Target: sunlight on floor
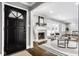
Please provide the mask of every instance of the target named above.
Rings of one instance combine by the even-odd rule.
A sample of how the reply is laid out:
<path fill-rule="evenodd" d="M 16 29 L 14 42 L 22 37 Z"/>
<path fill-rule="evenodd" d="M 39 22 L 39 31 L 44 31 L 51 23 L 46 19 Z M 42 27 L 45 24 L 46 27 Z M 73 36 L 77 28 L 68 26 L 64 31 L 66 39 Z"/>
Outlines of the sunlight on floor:
<path fill-rule="evenodd" d="M 10 55 L 11 56 L 31 56 L 31 54 L 25 50 L 21 51 Z"/>

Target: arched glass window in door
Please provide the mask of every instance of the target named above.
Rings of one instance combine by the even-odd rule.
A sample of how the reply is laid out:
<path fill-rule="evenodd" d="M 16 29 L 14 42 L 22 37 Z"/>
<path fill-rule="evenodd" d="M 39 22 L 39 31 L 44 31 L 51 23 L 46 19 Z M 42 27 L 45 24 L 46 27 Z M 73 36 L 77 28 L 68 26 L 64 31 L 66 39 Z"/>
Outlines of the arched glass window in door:
<path fill-rule="evenodd" d="M 9 15 L 9 17 L 13 18 L 24 19 L 23 15 L 19 12 L 15 11 L 12 10 Z"/>

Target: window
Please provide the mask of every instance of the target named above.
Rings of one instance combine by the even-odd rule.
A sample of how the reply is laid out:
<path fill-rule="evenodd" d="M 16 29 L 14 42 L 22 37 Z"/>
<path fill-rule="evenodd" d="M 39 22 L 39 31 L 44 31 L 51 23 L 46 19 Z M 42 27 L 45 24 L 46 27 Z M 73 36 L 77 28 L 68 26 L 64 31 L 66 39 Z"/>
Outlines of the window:
<path fill-rule="evenodd" d="M 9 15 L 9 17 L 13 18 L 24 19 L 23 15 L 19 12 L 15 11 L 12 10 Z"/>

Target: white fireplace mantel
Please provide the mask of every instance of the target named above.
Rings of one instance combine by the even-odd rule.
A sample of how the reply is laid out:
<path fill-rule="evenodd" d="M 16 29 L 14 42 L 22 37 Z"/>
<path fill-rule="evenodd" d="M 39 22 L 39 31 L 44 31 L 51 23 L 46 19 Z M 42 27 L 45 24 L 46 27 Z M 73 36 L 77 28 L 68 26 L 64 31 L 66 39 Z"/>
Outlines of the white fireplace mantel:
<path fill-rule="evenodd" d="M 47 31 L 46 27 L 41 26 L 37 26 L 34 28 L 35 36 L 36 37 L 34 41 L 39 42 L 40 42 L 47 39 Z M 38 33 L 42 33 L 43 31 L 45 34 L 45 39 L 40 39 L 39 41 L 38 37 Z"/>

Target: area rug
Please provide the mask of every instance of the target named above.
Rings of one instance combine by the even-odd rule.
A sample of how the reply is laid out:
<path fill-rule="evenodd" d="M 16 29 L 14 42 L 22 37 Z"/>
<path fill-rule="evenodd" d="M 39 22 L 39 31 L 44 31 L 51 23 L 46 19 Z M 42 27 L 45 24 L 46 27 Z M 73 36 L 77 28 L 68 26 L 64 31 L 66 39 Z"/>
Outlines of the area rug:
<path fill-rule="evenodd" d="M 54 40 L 54 41 L 49 41 L 46 44 L 41 45 L 42 48 L 44 48 L 44 49 L 48 49 L 48 51 L 52 52 L 53 50 L 55 54 L 55 51 L 56 51 L 56 54 L 58 54 L 58 53 L 62 53 L 63 55 L 67 55 L 67 56 L 78 56 L 78 45 L 77 48 L 74 49 L 71 49 L 71 48 L 61 48 L 57 46 L 57 40 Z M 72 46 L 72 47 L 75 46 L 75 42 L 70 41 L 70 44 L 69 45 Z M 44 47 L 45 47 L 45 48 Z M 48 48 L 49 48 L 49 49 Z"/>

